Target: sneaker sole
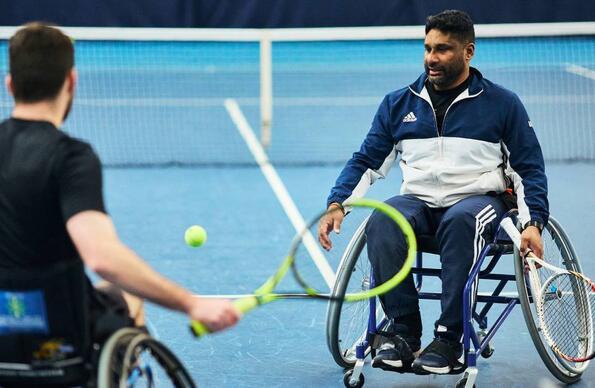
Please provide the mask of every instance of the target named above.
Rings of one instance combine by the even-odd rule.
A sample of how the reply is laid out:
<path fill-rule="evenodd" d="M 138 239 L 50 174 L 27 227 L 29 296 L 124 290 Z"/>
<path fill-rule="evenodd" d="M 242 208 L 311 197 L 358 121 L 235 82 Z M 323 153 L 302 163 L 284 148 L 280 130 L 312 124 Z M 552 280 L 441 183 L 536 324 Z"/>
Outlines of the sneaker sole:
<path fill-rule="evenodd" d="M 408 373 L 412 372 L 411 366 L 402 366 L 402 362 L 400 366 L 394 366 L 390 364 L 387 364 L 386 361 L 380 361 L 374 362 L 373 360 L 372 365 L 372 367 L 381 369 L 385 371 L 395 372 L 402 373 Z M 392 362 L 396 364 L 396 360 Z"/>
<path fill-rule="evenodd" d="M 373 362 L 372 365 L 373 366 L 376 364 L 385 364 L 389 366 L 394 367 L 400 368 L 403 367 L 403 362 L 400 360 L 380 360 L 382 361 Z"/>
<path fill-rule="evenodd" d="M 421 368 L 426 372 L 434 374 L 448 374 L 451 372 L 452 368 L 450 367 L 444 367 L 440 368 L 436 367 L 430 367 L 422 365 Z"/>
<path fill-rule="evenodd" d="M 414 365 L 414 370 L 417 370 L 419 372 L 424 372 L 434 374 L 449 374 L 453 371 L 455 371 L 459 370 L 463 367 L 462 363 L 464 362 L 464 353 L 457 361 L 462 364 L 460 366 L 452 367 L 448 366 L 444 367 L 432 367 L 424 365 Z"/>

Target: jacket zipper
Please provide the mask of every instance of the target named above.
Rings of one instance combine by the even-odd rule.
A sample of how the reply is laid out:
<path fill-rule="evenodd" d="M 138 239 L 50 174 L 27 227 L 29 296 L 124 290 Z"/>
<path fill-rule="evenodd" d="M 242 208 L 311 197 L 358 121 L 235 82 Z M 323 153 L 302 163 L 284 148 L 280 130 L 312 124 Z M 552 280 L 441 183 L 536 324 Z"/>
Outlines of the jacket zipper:
<path fill-rule="evenodd" d="M 412 93 L 428 103 L 433 113 L 434 121 L 437 135 L 439 139 L 439 158 L 442 159 L 443 155 L 443 135 L 445 127 L 444 125 L 446 120 L 447 113 L 454 104 L 461 101 L 465 99 L 473 98 L 477 96 L 483 92 L 483 88 L 477 93 L 473 95 L 468 95 L 459 99 L 460 94 L 448 107 L 444 115 L 443 120 L 442 135 L 440 132 L 438 127 L 436 113 L 431 102 L 431 98 L 429 101 L 424 98 L 419 94 L 414 91 L 410 86 L 409 88 Z M 440 192 L 442 192 L 442 188 L 439 180 L 436 173 L 433 171 L 433 176 L 436 183 Z M 440 204 L 442 205 L 442 200 L 440 200 Z"/>
<path fill-rule="evenodd" d="M 459 96 L 449 105 L 444 115 L 443 120 L 443 124 L 442 133 L 444 133 L 444 126 L 445 120 L 450 109 L 453 105 L 463 100 L 477 97 L 477 96 L 483 92 L 483 88 L 479 92 L 473 95 L 468 95 L 463 97 L 459 99 Z M 433 113 L 434 120 L 436 131 L 438 137 L 444 136 L 440 132 L 437 123 L 437 119 L 436 115 L 430 99 L 429 101 L 416 92 L 409 86 L 410 91 L 415 95 L 423 100 L 429 104 Z"/>

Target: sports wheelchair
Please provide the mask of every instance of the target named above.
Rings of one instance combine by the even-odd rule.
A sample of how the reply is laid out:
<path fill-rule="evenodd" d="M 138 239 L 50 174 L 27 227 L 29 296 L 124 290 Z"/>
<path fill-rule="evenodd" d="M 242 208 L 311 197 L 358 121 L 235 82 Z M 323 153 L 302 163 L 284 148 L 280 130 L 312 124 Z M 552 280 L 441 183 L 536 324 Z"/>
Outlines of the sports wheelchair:
<path fill-rule="evenodd" d="M 537 314 L 532 305 L 531 290 L 524 267 L 523 259 L 506 234 L 499 228 L 493 240 L 485 245 L 471 271 L 465 286 L 462 299 L 464 328 L 463 342 L 465 358 L 464 367 L 452 373 L 464 373 L 456 385 L 457 388 L 474 388 L 478 373 L 477 363 L 478 357 L 489 358 L 494 352 L 491 342 L 494 336 L 516 305 L 520 304 L 530 336 L 543 362 L 552 375 L 563 383 L 570 384 L 579 380 L 588 363 L 573 364 L 556 355 L 550 348 L 540 332 Z M 346 370 L 343 381 L 346 387 L 357 388 L 364 386 L 363 367 L 368 356 L 373 358 L 382 341 L 381 330 L 387 321 L 377 300 L 372 299 L 354 304 L 343 304 L 340 298 L 347 293 L 374 287 L 374 281 L 365 247 L 366 243 L 365 227 L 367 220 L 359 226 L 345 250 L 338 269 L 336 281 L 332 293 L 338 298 L 328 304 L 326 330 L 327 344 L 334 361 Z M 550 216 L 548 226 L 543 230 L 544 256 L 554 265 L 581 273 L 581 265 L 568 237 L 557 220 Z M 412 270 L 420 299 L 440 301 L 441 293 L 421 292 L 424 277 L 440 277 L 440 269 L 423 267 L 423 253 L 439 254 L 438 244 L 434 237 L 421 235 L 417 237 L 418 247 L 417 260 Z M 482 280 L 491 280 L 497 282 L 493 292 L 477 294 L 476 303 L 471 305 L 475 276 Z M 503 255 L 514 255 L 514 273 L 495 273 L 494 268 Z M 506 306 L 489 328 L 487 316 L 492 307 L 498 303 Z M 508 282 L 516 282 L 517 293 L 503 292 Z M 517 210 L 512 210 L 502 217 L 510 217 L 516 222 Z"/>
<path fill-rule="evenodd" d="M 11 271 L 0 275 L 0 387 L 25 386 L 46 386 L 53 387 L 76 386 L 108 388 L 135 386 L 140 383 L 146 386 L 153 386 L 160 379 L 169 379 L 174 387 L 195 387 L 191 378 L 175 355 L 146 332 L 137 328 L 126 328 L 118 330 L 102 344 L 92 341 L 87 301 L 89 283 L 84 272 L 84 266 L 79 260 L 68 263 L 61 263 L 46 271 L 28 272 Z"/>

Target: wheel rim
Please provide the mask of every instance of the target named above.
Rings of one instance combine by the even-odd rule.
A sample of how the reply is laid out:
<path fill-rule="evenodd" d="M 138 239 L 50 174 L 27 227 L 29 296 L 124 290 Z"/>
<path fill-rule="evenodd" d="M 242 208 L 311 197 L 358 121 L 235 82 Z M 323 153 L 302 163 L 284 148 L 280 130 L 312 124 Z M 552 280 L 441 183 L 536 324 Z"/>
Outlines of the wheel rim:
<path fill-rule="evenodd" d="M 355 362 L 356 358 L 355 351 L 355 346 L 364 339 L 367 333 L 370 304 L 368 300 L 360 302 L 348 303 L 342 303 L 339 323 L 338 340 L 341 345 L 341 352 L 346 361 L 351 362 Z M 357 292 L 369 288 L 370 280 L 371 267 L 364 249 L 357 262 L 356 262 L 347 287 L 346 292 Z M 376 317 L 378 319 L 382 317 L 382 309 L 377 305 Z"/>
<path fill-rule="evenodd" d="M 329 303 L 327 314 L 327 343 L 332 356 L 340 367 L 352 367 L 356 360 L 355 347 L 366 334 L 369 314 L 369 300 L 357 302 L 343 303 L 339 300 Z M 334 296 L 341 296 L 348 292 L 358 292 L 369 287 L 371 268 L 365 247 L 365 220 L 354 234 L 352 239 L 343 256 L 333 292 Z M 382 311 L 379 305 L 377 311 L 377 318 L 382 317 Z"/>
<path fill-rule="evenodd" d="M 529 297 L 530 288 L 529 283 L 524 273 L 524 266 L 517 250 L 515 248 L 515 269 L 517 277 L 517 286 L 525 320 L 532 339 L 540 356 L 551 373 L 562 382 L 571 383 L 578 380 L 586 365 L 579 366 L 573 365 L 567 361 L 559 358 L 550 348 L 546 340 L 541 333 L 539 320 L 533 304 Z M 569 240 L 562 230 L 559 223 L 551 217 L 548 226 L 543 230 L 542 239 L 544 246 L 544 256 L 552 265 L 571 270 L 580 270 L 581 266 Z M 552 275 L 548 269 L 540 268 L 539 273 L 542 282 Z"/>

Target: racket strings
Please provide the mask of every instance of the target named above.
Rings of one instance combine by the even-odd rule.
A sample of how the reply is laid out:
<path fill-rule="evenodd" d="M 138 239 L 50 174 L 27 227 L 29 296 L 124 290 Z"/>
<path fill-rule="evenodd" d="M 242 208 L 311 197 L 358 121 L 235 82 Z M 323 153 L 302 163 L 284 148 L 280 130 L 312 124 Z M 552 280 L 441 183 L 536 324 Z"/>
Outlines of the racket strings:
<path fill-rule="evenodd" d="M 569 273 L 561 273 L 554 276 L 544 284 L 542 302 L 543 333 L 550 338 L 553 350 L 566 356 L 572 358 L 584 357 L 592 351 L 592 309 L 590 305 L 591 286 L 581 278 Z"/>

